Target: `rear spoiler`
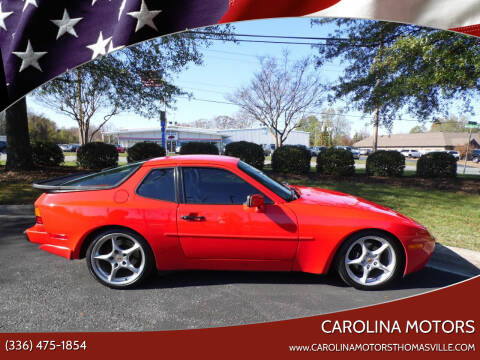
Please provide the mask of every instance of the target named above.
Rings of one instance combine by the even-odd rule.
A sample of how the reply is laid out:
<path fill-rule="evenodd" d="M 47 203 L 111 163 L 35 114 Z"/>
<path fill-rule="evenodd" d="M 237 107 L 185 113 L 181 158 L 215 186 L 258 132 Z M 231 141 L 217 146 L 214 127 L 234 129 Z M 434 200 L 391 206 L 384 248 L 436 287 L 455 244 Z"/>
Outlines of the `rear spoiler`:
<path fill-rule="evenodd" d="M 64 192 L 76 191 L 99 190 L 106 189 L 112 187 L 109 185 L 84 186 L 62 185 L 64 183 L 83 177 L 92 173 L 84 171 L 85 172 L 78 172 L 74 174 L 67 175 L 45 180 L 33 184 L 34 188 L 47 192 L 59 192 L 66 191 Z"/>

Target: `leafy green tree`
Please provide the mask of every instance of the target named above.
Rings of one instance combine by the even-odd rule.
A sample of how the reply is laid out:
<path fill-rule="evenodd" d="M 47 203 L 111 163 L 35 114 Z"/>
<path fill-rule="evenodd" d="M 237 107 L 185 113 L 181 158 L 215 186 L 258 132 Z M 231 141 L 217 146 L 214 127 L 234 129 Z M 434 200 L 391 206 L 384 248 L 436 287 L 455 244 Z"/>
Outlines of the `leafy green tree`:
<path fill-rule="evenodd" d="M 465 117 L 458 118 L 455 116 L 451 116 L 447 118 L 443 118 L 435 119 L 437 120 L 431 124 L 430 132 L 469 132 L 470 130 L 465 127 L 468 121 Z M 478 132 L 480 129 L 472 129 L 472 132 Z"/>
<path fill-rule="evenodd" d="M 54 121 L 48 119 L 41 115 L 31 114 L 28 117 L 28 124 L 30 139 L 33 142 L 57 142 L 57 127 Z"/>
<path fill-rule="evenodd" d="M 344 108 L 337 109 L 329 108 L 322 111 L 321 118 L 321 122 L 326 130 L 328 134 L 328 146 L 339 145 L 346 145 L 347 137 L 349 137 L 351 127 L 349 123 L 344 114 Z"/>
<path fill-rule="evenodd" d="M 76 121 L 79 129 L 79 142 L 83 144 L 92 140 L 107 122 L 120 111 L 129 110 L 148 118 L 158 117 L 160 111 L 174 106 L 176 97 L 188 94 L 174 83 L 174 77 L 190 64 L 201 64 L 203 58 L 201 50 L 211 44 L 213 38 L 230 38 L 230 26 L 226 26 L 208 28 L 208 33 L 198 32 L 185 32 L 159 38 L 138 44 L 113 53 L 108 56 L 98 58 L 60 76 L 41 87 L 35 94 L 43 103 Z M 104 112 L 103 120 L 93 126 L 94 117 L 100 109 Z"/>
<path fill-rule="evenodd" d="M 332 86 L 331 100 L 343 98 L 349 104 L 347 108 L 353 108 L 367 114 L 373 114 L 374 123 L 379 124 L 391 129 L 394 120 L 400 118 L 404 112 L 412 113 L 420 122 L 448 113 L 450 104 L 460 102 L 463 112 L 472 113 L 471 101 L 476 97 L 480 88 L 480 46 L 477 38 L 461 34 L 410 25 L 368 20 L 344 19 L 319 19 L 311 21 L 315 25 L 337 25 L 336 29 L 331 33 L 332 39 L 327 46 L 318 46 L 317 65 L 321 66 L 327 62 L 335 60 L 345 63 L 345 71 Z"/>
<path fill-rule="evenodd" d="M 299 130 L 309 132 L 310 134 L 309 138 L 309 142 L 310 146 L 315 146 L 320 144 L 320 135 L 322 131 L 322 127 L 320 122 L 316 116 L 310 116 L 301 119 L 298 124 L 297 127 Z"/>
<path fill-rule="evenodd" d="M 427 132 L 427 130 L 424 125 L 418 125 L 414 126 L 414 127 L 410 129 L 410 133 L 423 133 Z"/>

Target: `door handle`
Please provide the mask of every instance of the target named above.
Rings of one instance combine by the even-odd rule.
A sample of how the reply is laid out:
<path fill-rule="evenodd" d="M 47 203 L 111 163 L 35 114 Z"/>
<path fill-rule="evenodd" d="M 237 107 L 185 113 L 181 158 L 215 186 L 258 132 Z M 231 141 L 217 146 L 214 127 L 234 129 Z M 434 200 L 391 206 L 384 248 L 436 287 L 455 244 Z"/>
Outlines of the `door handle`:
<path fill-rule="evenodd" d="M 182 219 L 188 221 L 205 221 L 205 217 L 203 216 L 185 215 L 181 216 Z"/>

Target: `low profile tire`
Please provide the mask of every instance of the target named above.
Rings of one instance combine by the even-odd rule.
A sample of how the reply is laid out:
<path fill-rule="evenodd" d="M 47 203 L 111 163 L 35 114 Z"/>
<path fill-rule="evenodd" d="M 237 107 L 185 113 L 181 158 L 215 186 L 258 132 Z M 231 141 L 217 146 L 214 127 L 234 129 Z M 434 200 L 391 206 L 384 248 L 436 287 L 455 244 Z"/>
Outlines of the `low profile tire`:
<path fill-rule="evenodd" d="M 102 284 L 115 289 L 124 289 L 137 286 L 151 275 L 155 263 L 153 253 L 149 246 L 143 238 L 132 231 L 124 229 L 116 229 L 99 233 L 90 244 L 86 253 L 86 259 L 88 268 L 93 277 Z"/>
<path fill-rule="evenodd" d="M 379 231 L 366 231 L 355 234 L 343 243 L 339 250 L 336 262 L 337 271 L 340 277 L 346 284 L 362 290 L 374 290 L 384 288 L 390 285 L 401 277 L 404 271 L 405 265 L 405 258 L 403 250 L 400 244 L 391 236 Z"/>

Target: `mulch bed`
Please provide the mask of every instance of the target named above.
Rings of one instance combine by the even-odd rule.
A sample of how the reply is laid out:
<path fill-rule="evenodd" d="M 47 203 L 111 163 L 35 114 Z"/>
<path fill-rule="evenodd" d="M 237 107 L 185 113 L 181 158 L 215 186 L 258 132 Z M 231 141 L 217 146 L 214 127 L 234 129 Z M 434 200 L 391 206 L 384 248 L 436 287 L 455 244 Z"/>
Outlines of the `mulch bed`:
<path fill-rule="evenodd" d="M 0 184 L 5 183 L 32 183 L 44 180 L 76 173 L 82 171 L 82 169 L 73 167 L 59 167 L 45 168 L 27 171 L 5 171 L 5 166 L 0 166 Z"/>

